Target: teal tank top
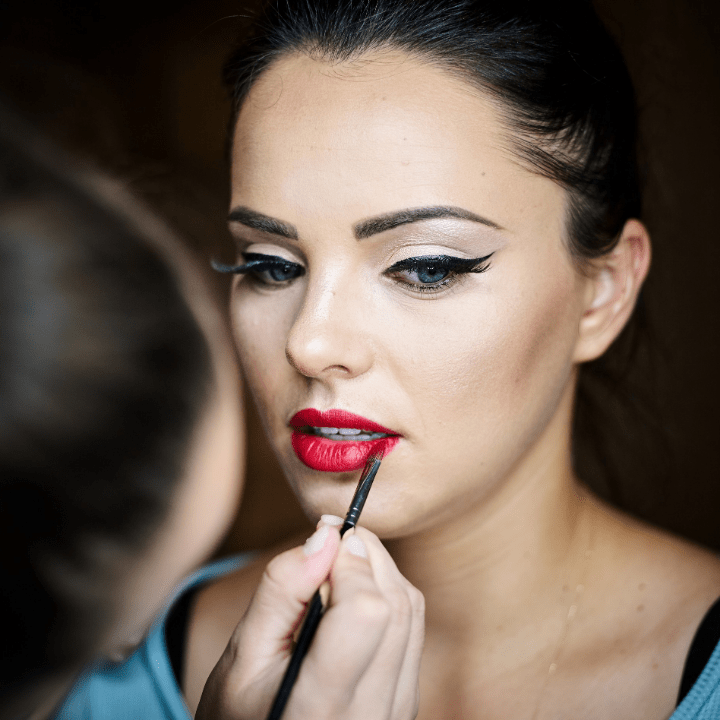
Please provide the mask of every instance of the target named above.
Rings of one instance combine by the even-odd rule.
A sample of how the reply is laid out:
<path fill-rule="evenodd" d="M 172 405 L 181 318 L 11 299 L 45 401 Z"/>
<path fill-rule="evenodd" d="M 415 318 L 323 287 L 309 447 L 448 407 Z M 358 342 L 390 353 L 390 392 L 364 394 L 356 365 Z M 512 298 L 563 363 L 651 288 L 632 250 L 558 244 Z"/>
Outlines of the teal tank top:
<path fill-rule="evenodd" d="M 191 715 L 175 679 L 167 651 L 165 639 L 165 622 L 175 600 L 190 588 L 232 572 L 244 566 L 255 556 L 252 552 L 218 561 L 202 568 L 189 577 L 177 590 L 136 651 L 122 663 L 97 665 L 89 669 L 80 677 L 56 715 L 54 720 L 191 720 Z"/>

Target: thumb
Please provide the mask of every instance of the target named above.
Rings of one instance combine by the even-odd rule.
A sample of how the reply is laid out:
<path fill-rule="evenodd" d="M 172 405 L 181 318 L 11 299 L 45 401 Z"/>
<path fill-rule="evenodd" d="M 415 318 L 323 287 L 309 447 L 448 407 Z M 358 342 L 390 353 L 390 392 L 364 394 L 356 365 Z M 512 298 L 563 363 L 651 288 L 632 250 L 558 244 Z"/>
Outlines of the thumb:
<path fill-rule="evenodd" d="M 338 553 L 340 539 L 338 528 L 322 524 L 302 547 L 294 548 L 275 557 L 266 568 L 254 597 L 243 619 L 235 632 L 235 642 L 251 649 L 257 661 L 276 659 L 278 654 L 289 654 L 293 634 L 300 623 L 308 603 L 317 589 L 328 576 Z"/>

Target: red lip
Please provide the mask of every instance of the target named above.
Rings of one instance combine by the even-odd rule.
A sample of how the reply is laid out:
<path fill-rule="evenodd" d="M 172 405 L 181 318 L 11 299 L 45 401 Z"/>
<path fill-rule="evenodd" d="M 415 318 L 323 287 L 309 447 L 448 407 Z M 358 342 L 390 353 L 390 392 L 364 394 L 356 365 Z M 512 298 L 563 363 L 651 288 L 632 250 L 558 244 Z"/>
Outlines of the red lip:
<path fill-rule="evenodd" d="M 305 426 L 320 427 L 339 427 L 357 429 L 393 435 L 399 435 L 396 432 L 367 419 L 344 410 L 333 409 L 326 411 L 320 411 L 310 407 L 297 412 L 290 421 L 290 425 L 295 428 L 300 428 Z"/>
<path fill-rule="evenodd" d="M 394 448 L 400 438 L 397 433 L 365 418 L 343 410 L 335 410 L 321 411 L 310 408 L 296 413 L 290 421 L 290 425 L 295 429 L 292 435 L 292 446 L 299 459 L 306 465 L 312 469 L 325 472 L 346 472 L 356 470 L 363 467 L 371 453 L 379 451 L 386 455 Z M 356 441 L 341 441 L 331 440 L 301 432 L 300 429 L 307 426 L 318 427 L 329 427 L 352 428 L 378 433 L 388 434 L 393 436 L 376 440 Z"/>

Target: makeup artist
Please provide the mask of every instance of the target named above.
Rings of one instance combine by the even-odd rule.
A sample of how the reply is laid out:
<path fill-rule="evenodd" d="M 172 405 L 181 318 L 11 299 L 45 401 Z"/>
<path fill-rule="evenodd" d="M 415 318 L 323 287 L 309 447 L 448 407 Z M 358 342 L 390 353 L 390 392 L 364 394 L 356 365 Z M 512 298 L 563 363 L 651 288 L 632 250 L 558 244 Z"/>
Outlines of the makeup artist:
<path fill-rule="evenodd" d="M 235 511 L 244 452 L 240 392 L 233 350 L 221 316 L 196 262 L 154 217 L 147 213 L 114 182 L 80 167 L 33 135 L 16 116 L 0 104 L 0 489 L 0 611 L 4 642 L 0 658 L 0 719 L 48 719 L 87 662 L 95 661 L 96 676 L 81 675 L 81 687 L 92 699 L 86 703 L 67 702 L 60 718 L 99 718 L 92 703 L 106 692 L 101 670 L 116 667 L 125 655 L 123 702 L 124 717 L 145 720 L 188 712 L 176 689 L 173 661 L 160 662 L 149 647 L 174 650 L 178 640 L 164 630 L 162 610 L 179 581 L 208 556 Z M 374 677 L 377 695 L 354 699 L 355 717 L 413 718 L 417 694 L 417 670 L 423 625 L 420 604 L 405 636 L 388 630 L 390 596 L 405 593 L 421 600 L 371 532 L 341 541 L 332 517 L 304 545 L 280 553 L 267 568 L 250 608 L 240 623 L 231 645 L 238 657 L 224 656 L 221 674 L 209 684 L 205 698 L 208 719 L 255 718 L 266 712 L 287 658 L 289 639 L 306 602 L 329 572 L 332 584 L 330 608 L 292 696 L 286 718 L 328 718 L 339 700 L 350 696 L 359 678 Z M 143 672 L 150 663 L 155 671 L 156 704 L 144 702 Z M 203 569 L 202 578 L 243 566 L 249 555 Z M 407 664 L 403 684 L 387 659 L 414 657 L 414 668 Z M 150 625 L 149 644 L 138 654 L 132 650 Z"/>

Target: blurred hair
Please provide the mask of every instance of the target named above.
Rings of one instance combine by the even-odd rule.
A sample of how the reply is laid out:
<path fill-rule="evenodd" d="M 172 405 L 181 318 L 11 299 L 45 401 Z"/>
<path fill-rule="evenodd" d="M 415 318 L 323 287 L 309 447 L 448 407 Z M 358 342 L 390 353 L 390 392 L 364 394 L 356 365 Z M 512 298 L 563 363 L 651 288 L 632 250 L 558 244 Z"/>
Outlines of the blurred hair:
<path fill-rule="evenodd" d="M 115 608 L 114 596 L 123 571 L 150 542 L 170 508 L 174 494 L 183 478 L 186 456 L 194 428 L 209 399 L 213 375 L 212 355 L 202 325 L 187 300 L 191 264 L 158 222 L 137 209 L 121 189 L 104 178 L 77 169 L 70 160 L 27 131 L 19 119 L 0 104 L 0 428 L 0 608 L 4 648 L 0 656 L 0 707 L 48 676 L 75 668 L 94 654 Z"/>
<path fill-rule="evenodd" d="M 249 34 L 225 64 L 224 76 L 233 101 L 231 133 L 243 104 L 254 83 L 276 60 L 297 52 L 330 64 L 348 62 L 369 54 L 389 50 L 401 51 L 456 76 L 495 99 L 508 133 L 509 147 L 527 168 L 560 184 L 567 192 L 566 244 L 580 271 L 615 247 L 626 220 L 642 214 L 636 143 L 637 126 L 634 90 L 622 56 L 587 0 L 273 0 L 264 6 Z M 645 420 L 655 414 L 623 385 L 640 339 L 646 334 L 647 322 L 642 304 L 627 328 L 607 355 L 582 367 L 575 424 L 575 452 L 581 473 L 598 491 L 619 500 L 624 450 L 619 458 L 614 440 L 596 421 L 610 395 L 614 401 L 611 422 L 627 438 L 627 422 L 638 431 Z"/>

